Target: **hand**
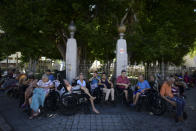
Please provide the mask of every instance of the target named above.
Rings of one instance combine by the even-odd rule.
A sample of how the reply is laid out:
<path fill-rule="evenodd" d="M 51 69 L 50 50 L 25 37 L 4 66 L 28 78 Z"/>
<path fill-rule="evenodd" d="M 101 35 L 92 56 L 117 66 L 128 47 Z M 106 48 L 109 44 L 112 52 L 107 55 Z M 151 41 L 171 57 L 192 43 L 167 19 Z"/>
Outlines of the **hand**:
<path fill-rule="evenodd" d="M 145 90 L 140 91 L 143 93 L 144 93 Z"/>
<path fill-rule="evenodd" d="M 124 88 L 128 88 L 128 85 L 127 84 L 123 85 L 126 87 Z"/>
<path fill-rule="evenodd" d="M 107 87 L 104 83 L 104 88 L 108 88 Z"/>

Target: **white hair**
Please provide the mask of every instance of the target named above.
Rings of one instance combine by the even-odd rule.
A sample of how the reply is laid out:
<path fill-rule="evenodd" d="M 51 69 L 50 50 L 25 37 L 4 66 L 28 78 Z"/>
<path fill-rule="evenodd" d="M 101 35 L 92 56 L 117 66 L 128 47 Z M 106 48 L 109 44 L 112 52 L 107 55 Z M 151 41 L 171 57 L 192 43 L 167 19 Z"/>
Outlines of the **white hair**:
<path fill-rule="evenodd" d="M 48 79 L 48 75 L 47 74 L 43 74 L 42 77 L 42 79 L 46 79 L 44 78 Z"/>

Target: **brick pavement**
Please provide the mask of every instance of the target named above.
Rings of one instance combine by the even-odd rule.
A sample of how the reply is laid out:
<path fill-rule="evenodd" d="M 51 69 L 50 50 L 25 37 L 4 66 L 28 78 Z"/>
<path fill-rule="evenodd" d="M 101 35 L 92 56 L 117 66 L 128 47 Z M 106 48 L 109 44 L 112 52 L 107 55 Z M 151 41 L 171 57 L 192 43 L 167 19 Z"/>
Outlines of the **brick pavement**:
<path fill-rule="evenodd" d="M 122 105 L 117 105 L 116 107 L 108 106 L 97 106 L 101 113 L 100 115 L 92 114 L 84 114 L 80 113 L 72 116 L 64 116 L 58 113 L 52 115 L 52 117 L 40 117 L 36 119 L 32 120 L 28 120 L 28 116 L 17 107 L 17 101 L 4 95 L 1 95 L 0 104 L 0 112 L 7 121 L 11 127 L 13 127 L 15 131 L 43 131 L 47 130 L 56 131 L 86 131 L 90 130 L 94 131 L 96 130 L 105 131 L 103 130 L 110 131 L 124 131 L 154 131 L 196 131 L 196 109 L 195 111 L 196 104 L 194 100 L 196 100 L 196 88 L 186 92 L 188 96 L 187 101 L 187 110 L 189 117 L 187 121 L 179 123 L 175 123 L 170 113 L 166 113 L 162 116 L 157 116 L 151 115 L 147 112 L 137 112 L 133 109 L 128 108 Z M 0 118 L 0 126 L 1 124 L 1 120 Z"/>

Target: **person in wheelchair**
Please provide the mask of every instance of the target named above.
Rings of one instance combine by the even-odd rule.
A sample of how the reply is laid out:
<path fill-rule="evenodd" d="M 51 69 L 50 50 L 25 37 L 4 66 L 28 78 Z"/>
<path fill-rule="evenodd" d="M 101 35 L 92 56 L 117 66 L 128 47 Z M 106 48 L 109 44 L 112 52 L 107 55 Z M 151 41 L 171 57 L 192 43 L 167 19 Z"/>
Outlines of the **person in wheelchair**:
<path fill-rule="evenodd" d="M 187 116 L 186 112 L 184 112 L 185 103 L 184 99 L 178 96 L 179 95 L 174 95 L 172 92 L 172 86 L 175 80 L 172 76 L 170 79 L 165 82 L 164 83 L 161 88 L 160 93 L 160 94 L 164 100 L 165 100 L 171 104 L 172 105 L 176 107 L 176 115 L 175 120 L 176 122 L 185 120 L 186 118 L 187 120 Z"/>
<path fill-rule="evenodd" d="M 84 92 L 85 93 L 90 97 L 90 99 L 94 101 L 96 98 L 97 97 L 94 97 L 90 94 L 88 89 L 86 87 L 86 82 L 85 81 L 82 73 L 80 73 L 79 78 L 79 80 L 77 80 L 77 85 L 80 85 L 81 88 Z"/>
<path fill-rule="evenodd" d="M 86 87 L 86 83 L 83 78 L 83 76 L 84 75 L 80 74 L 79 79 L 77 82 L 78 85 L 80 85 L 80 89 L 83 91 L 85 91 L 83 92 L 89 96 L 89 98 L 93 111 L 97 114 L 101 113 L 95 108 L 94 103 L 95 97 L 91 96 L 91 95 Z M 71 93 L 72 92 L 72 88 L 73 88 L 67 80 L 64 80 L 67 90 Z"/>
<path fill-rule="evenodd" d="M 29 118 L 29 119 L 33 119 L 35 117 L 39 115 L 40 111 L 39 112 L 39 107 L 42 106 L 43 108 L 45 99 L 48 95 L 51 87 L 52 88 L 54 87 L 53 83 L 49 80 L 47 75 L 45 73 L 42 77 L 42 80 L 39 80 L 37 83 L 36 87 L 33 91 L 33 96 L 29 99 L 30 107 L 32 110 L 32 114 Z"/>
<path fill-rule="evenodd" d="M 101 100 L 101 96 L 102 92 L 99 85 L 100 81 L 101 78 L 99 77 L 97 72 L 96 70 L 93 74 L 93 77 L 89 79 L 90 85 L 90 91 L 93 96 L 96 96 L 96 101 L 98 104 Z"/>
<path fill-rule="evenodd" d="M 100 81 L 100 76 L 99 78 L 98 74 L 96 70 L 93 74 L 93 77 L 89 79 L 91 90 L 93 90 L 97 88 L 98 88 Z"/>
<path fill-rule="evenodd" d="M 114 92 L 113 83 L 107 79 L 105 72 L 104 74 L 103 72 L 102 77 L 99 84 L 101 88 L 102 87 L 103 88 L 103 92 L 106 93 L 105 100 L 106 103 L 108 103 L 109 96 L 111 95 L 111 101 L 114 105 Z"/>
<path fill-rule="evenodd" d="M 118 86 L 118 89 L 122 90 L 124 92 L 127 104 L 129 103 L 128 91 L 130 84 L 130 82 L 127 76 L 126 75 L 126 70 L 122 70 L 121 73 L 121 74 L 122 75 L 118 76 L 116 85 Z"/>
<path fill-rule="evenodd" d="M 142 76 L 141 74 L 138 78 L 138 82 L 136 86 L 137 90 L 134 92 L 133 93 L 133 104 L 131 104 L 131 106 L 135 106 L 136 105 L 141 94 L 144 94 L 146 90 L 151 89 L 151 88 L 147 80 L 144 80 L 143 74 Z"/>

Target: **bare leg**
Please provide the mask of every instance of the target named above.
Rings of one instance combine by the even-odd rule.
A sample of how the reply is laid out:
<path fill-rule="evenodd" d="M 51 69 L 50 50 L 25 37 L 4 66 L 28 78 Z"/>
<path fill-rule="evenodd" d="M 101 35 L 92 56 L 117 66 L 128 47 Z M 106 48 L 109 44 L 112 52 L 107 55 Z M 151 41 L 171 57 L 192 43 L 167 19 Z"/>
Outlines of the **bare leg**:
<path fill-rule="evenodd" d="M 29 93 L 27 92 L 25 92 L 25 98 L 24 105 L 26 105 L 28 103 Z"/>
<path fill-rule="evenodd" d="M 94 102 L 91 98 L 90 100 L 93 111 L 97 114 L 101 113 L 96 109 L 94 105 Z"/>
<path fill-rule="evenodd" d="M 133 104 L 137 104 L 137 102 L 141 93 L 138 92 L 136 95 L 135 99 L 133 103 Z"/>
<path fill-rule="evenodd" d="M 133 95 L 133 103 L 135 101 L 136 95 Z"/>
<path fill-rule="evenodd" d="M 83 87 L 80 88 L 91 98 L 89 99 L 93 99 L 92 100 L 96 99 L 96 97 L 93 97 L 89 92 L 87 88 Z"/>
<path fill-rule="evenodd" d="M 33 97 L 29 98 L 29 106 L 32 102 L 32 98 Z"/>
<path fill-rule="evenodd" d="M 124 90 L 125 96 L 127 103 L 129 101 L 128 98 L 128 91 L 126 90 Z"/>

